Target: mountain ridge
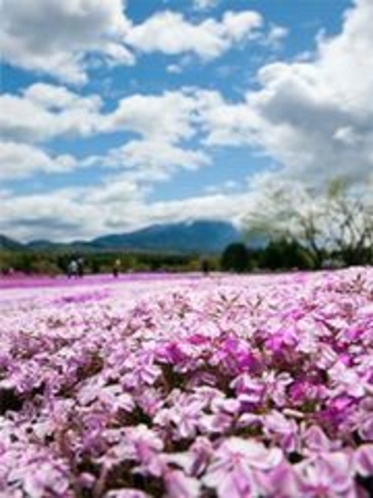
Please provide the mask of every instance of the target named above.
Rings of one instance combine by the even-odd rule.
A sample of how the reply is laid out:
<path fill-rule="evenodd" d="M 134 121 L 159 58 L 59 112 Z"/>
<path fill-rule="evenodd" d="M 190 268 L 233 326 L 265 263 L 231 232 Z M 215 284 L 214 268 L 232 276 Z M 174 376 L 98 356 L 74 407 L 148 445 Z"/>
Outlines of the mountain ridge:
<path fill-rule="evenodd" d="M 191 221 L 155 224 L 134 231 L 123 233 L 114 233 L 101 236 L 88 240 L 78 240 L 67 243 L 60 243 L 45 239 L 31 241 L 23 244 L 8 237 L 0 235 L 0 249 L 40 251 L 62 250 L 88 252 L 93 251 L 119 251 L 117 250 L 160 252 L 191 253 L 218 253 L 231 243 L 243 240 L 240 232 L 231 222 L 216 220 L 197 220 Z"/>

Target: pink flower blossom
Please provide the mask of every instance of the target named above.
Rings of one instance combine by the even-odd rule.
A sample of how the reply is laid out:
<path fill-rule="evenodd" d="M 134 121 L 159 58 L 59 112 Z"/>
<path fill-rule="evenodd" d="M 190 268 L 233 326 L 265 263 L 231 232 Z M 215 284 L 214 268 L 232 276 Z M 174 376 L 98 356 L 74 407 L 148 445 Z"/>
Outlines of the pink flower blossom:
<path fill-rule="evenodd" d="M 266 449 L 263 444 L 253 441 L 232 437 L 224 441 L 217 450 L 207 470 L 203 481 L 207 486 L 215 489 L 219 497 L 232 496 L 232 497 L 255 496 L 260 495 L 260 491 L 256 477 L 256 472 L 267 471 L 280 464 L 283 458 L 282 452 L 278 448 Z"/>

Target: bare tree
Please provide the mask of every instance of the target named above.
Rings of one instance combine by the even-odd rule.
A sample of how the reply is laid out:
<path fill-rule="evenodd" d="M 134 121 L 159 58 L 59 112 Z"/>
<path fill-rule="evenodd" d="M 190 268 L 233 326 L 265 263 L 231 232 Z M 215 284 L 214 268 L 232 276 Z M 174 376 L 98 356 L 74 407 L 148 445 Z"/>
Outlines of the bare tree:
<path fill-rule="evenodd" d="M 257 204 L 256 209 L 248 213 L 245 222 L 245 232 L 248 237 L 265 236 L 270 239 L 277 239 L 296 240 L 308 250 L 313 258 L 315 267 L 321 267 L 327 254 L 336 254 L 345 265 L 358 264 L 364 264 L 372 262 L 373 230 L 373 205 L 370 199 L 352 192 L 347 183 L 341 180 L 333 180 L 323 192 L 303 186 L 298 183 L 277 185 L 272 185 L 261 198 Z"/>

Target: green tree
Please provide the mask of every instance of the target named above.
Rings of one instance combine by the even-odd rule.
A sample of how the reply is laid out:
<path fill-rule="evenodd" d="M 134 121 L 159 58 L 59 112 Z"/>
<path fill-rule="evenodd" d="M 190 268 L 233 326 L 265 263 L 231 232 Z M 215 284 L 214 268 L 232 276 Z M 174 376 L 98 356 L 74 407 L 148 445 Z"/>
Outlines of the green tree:
<path fill-rule="evenodd" d="M 274 270 L 279 269 L 309 269 L 313 267 L 313 261 L 309 253 L 295 240 L 289 241 L 285 239 L 272 240 L 264 249 L 261 254 L 260 265 L 262 268 L 266 268 Z"/>
<path fill-rule="evenodd" d="M 229 245 L 225 248 L 221 256 L 220 266 L 223 270 L 228 271 L 234 271 L 240 273 L 245 271 L 249 269 L 249 252 L 245 244 L 238 242 Z"/>

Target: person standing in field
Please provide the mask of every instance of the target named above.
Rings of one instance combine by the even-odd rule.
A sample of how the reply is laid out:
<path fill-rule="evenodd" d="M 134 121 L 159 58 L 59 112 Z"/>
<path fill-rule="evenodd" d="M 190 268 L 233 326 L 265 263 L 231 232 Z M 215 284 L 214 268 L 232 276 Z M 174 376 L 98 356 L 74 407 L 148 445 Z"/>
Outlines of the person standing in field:
<path fill-rule="evenodd" d="M 68 278 L 75 277 L 78 275 L 78 262 L 74 259 L 72 259 L 69 263 L 67 269 L 67 274 Z"/>
<path fill-rule="evenodd" d="M 84 261 L 83 257 L 79 257 L 77 261 L 77 273 L 79 277 L 83 277 L 84 275 Z"/>
<path fill-rule="evenodd" d="M 119 274 L 121 269 L 121 261 L 119 258 L 115 260 L 112 270 L 112 273 L 114 277 L 118 277 Z"/>

